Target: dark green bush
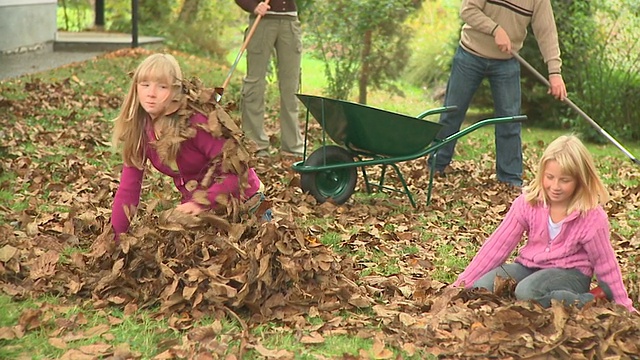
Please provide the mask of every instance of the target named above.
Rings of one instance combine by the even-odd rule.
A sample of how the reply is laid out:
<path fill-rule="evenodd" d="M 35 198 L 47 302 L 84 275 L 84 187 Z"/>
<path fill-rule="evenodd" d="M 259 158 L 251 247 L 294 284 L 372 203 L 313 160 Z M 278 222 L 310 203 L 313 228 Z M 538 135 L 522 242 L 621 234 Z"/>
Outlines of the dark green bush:
<path fill-rule="evenodd" d="M 559 1 L 553 2 L 563 61 L 563 76 L 569 92 L 569 98 L 612 136 L 629 139 L 640 139 L 640 108 L 635 106 L 640 100 L 640 76 L 638 72 L 638 19 L 634 0 L 611 1 Z M 580 133 L 587 140 L 602 142 L 607 140 L 590 123 L 566 105 L 549 97 L 546 87 L 523 69 L 523 110 L 529 117 L 531 121 L 537 125 L 568 129 Z M 546 77 L 546 67 L 543 63 L 534 39 L 530 35 L 521 54 Z"/>
<path fill-rule="evenodd" d="M 569 99 L 613 137 L 636 140 L 640 139 L 640 107 L 634 105 L 640 103 L 640 63 L 639 46 L 640 38 L 637 0 L 603 1 L 552 1 L 558 30 L 563 63 L 563 75 L 569 94 Z M 596 142 L 607 142 L 606 138 L 599 133 L 596 128 L 567 105 L 551 97 L 547 92 L 548 88 L 523 67 L 522 72 L 522 112 L 529 117 L 528 123 L 536 126 L 565 129 L 581 134 L 584 139 Z M 530 33 L 520 54 L 530 64 L 546 77 L 547 67 L 542 58 L 534 36 Z M 492 107 L 491 93 L 485 82 L 476 95 L 473 105 L 480 108 Z"/>

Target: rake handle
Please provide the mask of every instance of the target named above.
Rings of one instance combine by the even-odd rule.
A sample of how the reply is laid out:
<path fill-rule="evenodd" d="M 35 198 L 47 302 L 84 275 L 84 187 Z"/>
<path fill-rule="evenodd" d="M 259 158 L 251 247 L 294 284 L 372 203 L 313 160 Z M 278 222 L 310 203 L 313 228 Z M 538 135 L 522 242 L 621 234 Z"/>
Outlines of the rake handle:
<path fill-rule="evenodd" d="M 607 132 L 594 120 L 567 97 L 560 100 L 564 102 L 568 105 L 591 124 L 596 129 L 628 157 L 637 165 L 640 165 L 640 161 Z M 548 87 L 550 87 L 549 81 L 539 72 L 516 52 L 512 50 L 512 55 L 516 58 L 518 62 L 526 68 L 539 80 Z"/>
<path fill-rule="evenodd" d="M 239 61 L 247 47 L 249 42 L 253 35 L 262 16 L 258 14 L 247 35 L 246 36 L 238 54 L 221 88 L 222 93 L 227 86 L 234 71 Z M 264 0 L 263 2 L 268 5 L 270 0 Z"/>

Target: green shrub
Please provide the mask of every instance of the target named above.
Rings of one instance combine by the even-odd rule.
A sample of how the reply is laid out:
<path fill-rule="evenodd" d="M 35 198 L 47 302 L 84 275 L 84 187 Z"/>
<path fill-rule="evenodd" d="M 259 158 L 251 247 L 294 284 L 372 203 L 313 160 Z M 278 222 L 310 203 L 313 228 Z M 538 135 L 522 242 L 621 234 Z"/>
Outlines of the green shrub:
<path fill-rule="evenodd" d="M 193 14 L 186 15 L 184 20 L 180 19 L 183 1 L 175 0 L 139 0 L 138 20 L 138 30 L 140 35 L 164 37 L 166 45 L 173 49 L 196 55 L 221 59 L 225 56 L 227 42 L 223 40 L 231 33 L 233 37 L 242 32 L 237 29 L 239 23 L 247 20 L 239 6 L 228 6 L 227 2 L 222 0 L 199 2 Z M 58 11 L 58 28 L 69 31 L 82 31 L 92 27 L 94 19 L 94 10 L 86 0 L 60 0 Z M 132 29 L 132 5 L 130 0 L 115 0 L 106 2 L 105 15 L 105 31 L 130 33 Z"/>
<path fill-rule="evenodd" d="M 94 21 L 94 17 L 89 3 L 85 0 L 59 0 L 57 10 L 57 29 L 65 31 L 82 31 L 91 27 Z"/>
<path fill-rule="evenodd" d="M 611 135 L 629 139 L 640 139 L 640 110 L 636 105 L 640 99 L 640 80 L 638 60 L 639 43 L 640 39 L 637 32 L 638 18 L 634 10 L 635 1 L 624 1 L 615 2 L 593 1 L 595 25 L 591 31 L 575 31 L 570 32 L 575 44 L 585 43 L 584 47 L 575 46 L 568 49 L 575 60 L 571 63 L 570 77 L 573 100 Z M 570 121 L 574 128 L 590 140 L 604 141 L 604 139 L 588 122 L 573 115 Z"/>
<path fill-rule="evenodd" d="M 451 61 L 458 41 L 461 24 L 459 17 L 459 2 L 448 0 L 424 1 L 421 10 L 407 22 L 412 32 L 413 36 L 410 41 L 411 56 L 403 74 L 403 79 L 414 86 L 429 87 L 440 84 L 448 79 Z"/>
<path fill-rule="evenodd" d="M 567 2 L 553 2 L 563 61 L 563 75 L 570 99 L 609 133 L 613 136 L 631 139 L 640 139 L 640 108 L 636 107 L 640 96 L 640 76 L 638 72 L 638 43 L 640 39 L 638 32 L 637 0 L 608 1 L 597 0 L 586 2 L 571 1 Z M 588 121 L 564 104 L 551 98 L 547 93 L 547 88 L 523 69 L 523 112 L 527 114 L 530 121 L 538 125 L 568 129 L 581 133 L 584 139 L 601 142 L 606 140 Z M 546 76 L 546 66 L 543 62 L 533 36 L 529 36 L 521 53 L 528 62 Z"/>

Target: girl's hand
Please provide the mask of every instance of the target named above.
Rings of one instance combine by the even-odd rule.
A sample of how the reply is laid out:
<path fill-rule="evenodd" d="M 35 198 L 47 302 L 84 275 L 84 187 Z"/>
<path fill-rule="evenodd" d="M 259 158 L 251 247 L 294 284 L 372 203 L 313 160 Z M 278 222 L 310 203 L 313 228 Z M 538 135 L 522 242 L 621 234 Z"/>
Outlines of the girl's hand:
<path fill-rule="evenodd" d="M 203 210 L 203 208 L 198 204 L 194 202 L 190 201 L 176 206 L 176 210 L 186 214 L 195 215 L 196 215 L 200 214 Z"/>

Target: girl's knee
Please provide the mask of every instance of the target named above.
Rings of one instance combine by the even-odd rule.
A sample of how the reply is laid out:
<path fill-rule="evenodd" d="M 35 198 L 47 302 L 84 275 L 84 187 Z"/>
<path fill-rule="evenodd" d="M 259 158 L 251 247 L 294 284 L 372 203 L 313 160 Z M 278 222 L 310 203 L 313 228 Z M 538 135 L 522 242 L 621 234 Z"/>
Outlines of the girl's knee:
<path fill-rule="evenodd" d="M 493 280 L 492 278 L 490 282 L 489 279 L 485 279 L 483 276 L 483 278 L 476 280 L 473 284 L 473 288 L 477 289 L 482 288 L 487 290 L 491 292 L 493 292 Z"/>
<path fill-rule="evenodd" d="M 523 283 L 522 282 L 517 284 L 515 289 L 514 294 L 517 300 L 530 300 L 538 298 L 540 296 L 540 292 L 533 288 L 529 286 L 523 285 Z"/>

